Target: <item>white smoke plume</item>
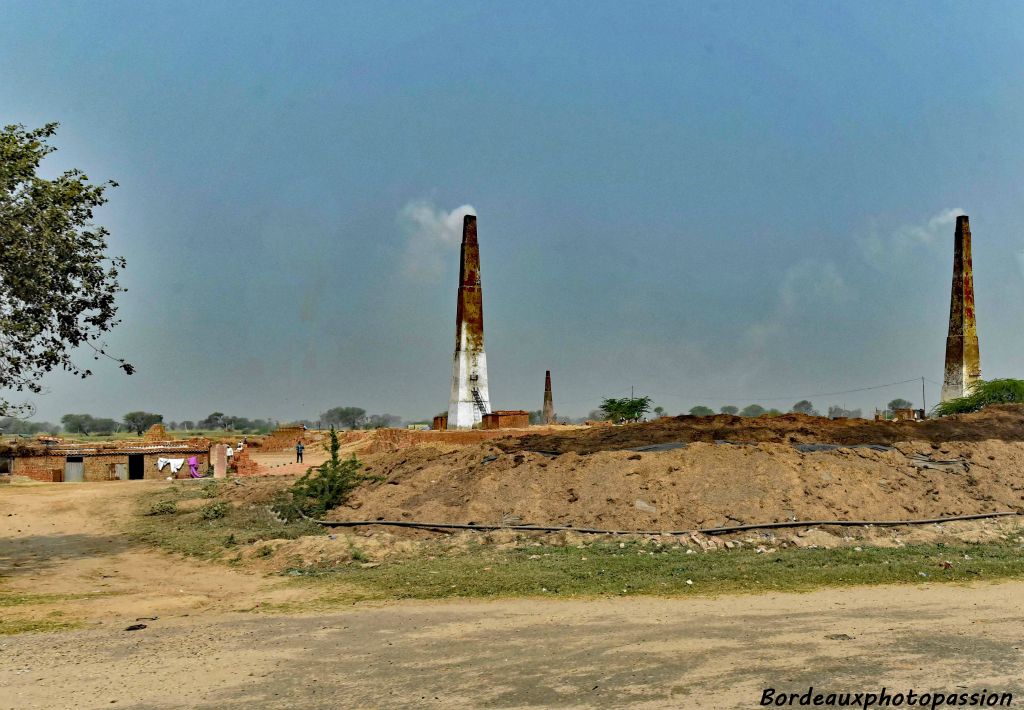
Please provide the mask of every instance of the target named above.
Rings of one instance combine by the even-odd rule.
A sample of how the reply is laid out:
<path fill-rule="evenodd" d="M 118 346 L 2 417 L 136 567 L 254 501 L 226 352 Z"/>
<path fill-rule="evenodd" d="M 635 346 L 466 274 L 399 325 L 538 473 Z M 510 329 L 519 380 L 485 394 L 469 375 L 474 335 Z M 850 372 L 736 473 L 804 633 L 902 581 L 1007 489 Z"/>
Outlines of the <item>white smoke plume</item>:
<path fill-rule="evenodd" d="M 474 206 L 465 204 L 448 211 L 438 208 L 431 200 L 420 199 L 409 202 L 399 210 L 397 219 L 400 229 L 407 236 L 403 258 L 403 268 L 407 275 L 434 280 L 443 274 L 446 254 L 461 244 L 463 218 L 467 215 L 476 215 Z"/>
<path fill-rule="evenodd" d="M 902 226 L 887 234 L 881 232 L 876 228 L 872 229 L 869 234 L 859 239 L 860 246 L 865 257 L 875 268 L 884 269 L 892 266 L 892 261 L 907 258 L 914 253 L 915 248 L 923 247 L 927 248 L 937 244 L 951 244 L 957 216 L 966 214 L 961 207 L 943 209 L 922 223 Z"/>

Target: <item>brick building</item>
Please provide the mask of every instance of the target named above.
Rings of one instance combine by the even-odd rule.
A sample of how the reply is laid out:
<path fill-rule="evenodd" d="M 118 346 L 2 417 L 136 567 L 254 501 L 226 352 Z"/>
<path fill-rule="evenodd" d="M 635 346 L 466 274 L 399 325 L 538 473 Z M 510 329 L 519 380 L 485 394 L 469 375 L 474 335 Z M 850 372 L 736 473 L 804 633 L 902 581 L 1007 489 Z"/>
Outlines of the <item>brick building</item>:
<path fill-rule="evenodd" d="M 196 457 L 200 472 L 205 473 L 210 463 L 210 441 L 195 439 L 190 441 L 106 442 L 99 444 L 78 444 L 51 440 L 9 444 L 0 444 L 0 473 L 24 476 L 40 481 L 53 482 L 160 479 L 170 476 L 181 478 L 190 476 L 187 461 L 192 456 Z M 184 459 L 185 463 L 174 474 L 166 464 L 161 471 L 158 466 L 159 459 Z"/>

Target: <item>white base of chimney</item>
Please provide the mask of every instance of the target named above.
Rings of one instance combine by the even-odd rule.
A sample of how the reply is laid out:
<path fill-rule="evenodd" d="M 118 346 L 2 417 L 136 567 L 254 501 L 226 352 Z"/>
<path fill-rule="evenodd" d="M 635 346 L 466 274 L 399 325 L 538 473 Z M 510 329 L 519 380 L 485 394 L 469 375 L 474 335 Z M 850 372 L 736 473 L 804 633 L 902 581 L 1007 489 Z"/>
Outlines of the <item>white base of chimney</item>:
<path fill-rule="evenodd" d="M 481 423 L 483 413 L 490 413 L 490 407 L 487 380 L 486 355 L 484 351 L 458 351 L 454 352 L 452 382 L 447 424 L 447 429 L 469 429 Z M 475 388 L 478 392 L 484 409 L 482 413 L 473 394 Z"/>

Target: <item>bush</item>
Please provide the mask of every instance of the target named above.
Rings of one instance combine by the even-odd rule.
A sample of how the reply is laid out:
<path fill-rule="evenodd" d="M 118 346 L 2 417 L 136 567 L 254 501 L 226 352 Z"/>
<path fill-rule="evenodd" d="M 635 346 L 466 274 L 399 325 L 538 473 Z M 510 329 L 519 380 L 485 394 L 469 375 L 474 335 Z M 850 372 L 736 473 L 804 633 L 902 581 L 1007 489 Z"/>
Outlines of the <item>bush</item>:
<path fill-rule="evenodd" d="M 629 422 L 637 422 L 648 412 L 652 401 L 650 397 L 617 398 L 605 398 L 600 406 L 605 419 L 616 423 Z"/>
<path fill-rule="evenodd" d="M 146 513 L 148 515 L 169 515 L 177 513 L 176 501 L 165 500 L 154 503 Z"/>
<path fill-rule="evenodd" d="M 987 381 L 979 381 L 969 395 L 938 404 L 932 411 L 939 416 L 947 416 L 952 414 L 973 412 L 978 411 L 991 404 L 1024 403 L 1024 380 L 1004 378 Z"/>
<path fill-rule="evenodd" d="M 206 505 L 200 508 L 200 515 L 203 520 L 216 520 L 224 517 L 227 513 L 230 506 L 227 502 L 222 501 L 218 501 Z"/>
<path fill-rule="evenodd" d="M 379 478 L 367 476 L 361 472 L 362 465 L 354 455 L 348 460 L 341 460 L 338 454 L 340 446 L 336 430 L 331 427 L 329 444 L 325 447 L 330 454 L 330 458 L 316 468 L 310 467 L 307 472 L 286 491 L 281 494 L 272 505 L 273 511 L 288 523 L 303 517 L 314 518 L 320 517 L 328 511 L 344 503 L 357 487 L 368 480 L 379 480 Z"/>

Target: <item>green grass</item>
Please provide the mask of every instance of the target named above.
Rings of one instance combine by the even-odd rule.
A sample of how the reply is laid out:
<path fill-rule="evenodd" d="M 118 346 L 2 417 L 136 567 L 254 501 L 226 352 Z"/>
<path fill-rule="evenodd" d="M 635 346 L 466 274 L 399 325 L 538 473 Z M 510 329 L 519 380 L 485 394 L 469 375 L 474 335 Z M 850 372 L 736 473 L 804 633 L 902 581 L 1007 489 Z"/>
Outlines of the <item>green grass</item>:
<path fill-rule="evenodd" d="M 42 594 L 20 593 L 5 591 L 0 591 L 0 608 L 27 605 L 34 605 L 51 604 L 65 601 L 81 599 L 86 599 L 100 596 L 100 593 L 58 594 Z"/>
<path fill-rule="evenodd" d="M 192 510 L 180 510 L 180 504 L 186 501 L 198 499 L 208 500 L 216 498 L 219 484 L 211 481 L 197 485 L 175 485 L 168 488 L 148 492 L 140 497 L 139 512 L 130 531 L 141 540 L 163 549 L 189 556 L 212 560 L 221 559 L 235 552 L 237 546 L 273 539 L 294 539 L 302 536 L 324 534 L 320 526 L 304 521 L 286 523 L 278 521 L 265 506 L 234 506 L 222 501 L 209 502 Z"/>
<path fill-rule="evenodd" d="M 402 557 L 377 560 L 355 547 L 349 564 L 294 566 L 283 572 L 298 584 L 313 586 L 319 598 L 313 605 L 343 604 L 371 600 L 516 597 L 576 597 L 633 595 L 698 596 L 768 592 L 802 592 L 824 587 L 890 584 L 956 583 L 1024 577 L 1024 548 L 1020 530 L 994 543 L 920 544 L 889 548 L 867 546 L 830 549 L 786 548 L 759 554 L 749 546 L 704 553 L 646 540 L 595 542 L 577 546 L 538 546 L 525 534 L 515 548 L 499 548 L 479 543 L 470 535 L 471 544 L 454 546 L 449 538 L 426 543 Z M 239 507 L 223 503 L 224 484 L 211 482 L 193 486 L 174 486 L 142 495 L 134 531 L 144 540 L 163 549 L 205 559 L 241 562 L 240 546 L 251 545 L 257 558 L 274 556 L 274 547 L 261 542 L 326 534 L 321 527 L 308 522 L 283 523 L 274 518 L 265 505 Z M 160 515 L 144 515 L 153 508 L 174 511 Z"/>
<path fill-rule="evenodd" d="M 0 636 L 32 632 L 51 632 L 75 629 L 82 626 L 82 622 L 63 618 L 64 612 L 60 610 L 50 611 L 27 609 L 13 616 L 8 613 L 0 614 Z M 51 605 L 71 600 L 86 599 L 101 596 L 101 593 L 40 594 L 7 591 L 0 591 L 0 609 Z"/>
<path fill-rule="evenodd" d="M 0 619 L 0 636 L 34 632 L 50 632 L 70 630 L 83 626 L 80 622 L 72 622 L 49 619 Z"/>
<path fill-rule="evenodd" d="M 383 563 L 378 567 L 294 568 L 286 572 L 324 587 L 321 603 L 347 603 L 364 600 L 514 597 L 531 596 L 556 597 L 619 596 L 631 595 L 712 596 L 717 594 L 809 591 L 817 588 L 904 583 L 956 583 L 1024 577 L 1024 551 L 1018 543 L 998 543 L 953 545 L 931 544 L 891 548 L 787 549 L 765 554 L 743 549 L 691 554 L 683 550 L 634 543 L 593 545 L 582 547 L 532 547 L 504 551 L 482 548 L 454 557 L 419 558 Z M 952 569 L 945 569 L 942 562 L 950 562 Z"/>

